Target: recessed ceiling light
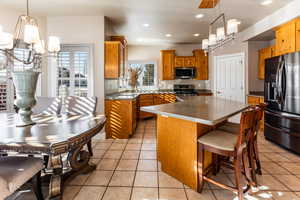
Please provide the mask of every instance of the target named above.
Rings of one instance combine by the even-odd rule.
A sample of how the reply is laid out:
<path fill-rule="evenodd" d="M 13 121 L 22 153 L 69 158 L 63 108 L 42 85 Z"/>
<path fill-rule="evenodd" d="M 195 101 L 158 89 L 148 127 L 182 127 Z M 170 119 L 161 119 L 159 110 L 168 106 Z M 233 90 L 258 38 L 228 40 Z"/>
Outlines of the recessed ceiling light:
<path fill-rule="evenodd" d="M 149 27 L 151 25 L 147 23 L 146 23 L 142 25 L 145 27 Z"/>
<path fill-rule="evenodd" d="M 194 18 L 198 18 L 199 19 L 204 17 L 204 14 L 198 14 L 194 16 L 196 17 Z"/>
<path fill-rule="evenodd" d="M 167 34 L 164 36 L 168 37 L 172 37 L 172 34 Z"/>
<path fill-rule="evenodd" d="M 137 42 L 144 42 L 144 39 L 143 38 L 139 38 L 138 37 Z"/>
<path fill-rule="evenodd" d="M 196 37 L 199 37 L 201 35 L 198 33 L 192 34 Z"/>
<path fill-rule="evenodd" d="M 261 5 L 265 6 L 269 5 L 274 1 L 270 0 L 265 0 L 261 2 Z"/>

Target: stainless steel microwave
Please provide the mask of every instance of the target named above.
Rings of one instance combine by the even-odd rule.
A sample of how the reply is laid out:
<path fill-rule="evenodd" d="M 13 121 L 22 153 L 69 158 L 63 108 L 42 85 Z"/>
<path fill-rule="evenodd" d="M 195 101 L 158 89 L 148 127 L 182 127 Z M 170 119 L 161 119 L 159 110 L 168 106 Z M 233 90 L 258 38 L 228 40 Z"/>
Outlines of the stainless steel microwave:
<path fill-rule="evenodd" d="M 178 79 L 191 79 L 195 78 L 196 74 L 196 68 L 192 67 L 184 68 L 179 67 L 181 68 L 175 68 L 175 78 Z"/>

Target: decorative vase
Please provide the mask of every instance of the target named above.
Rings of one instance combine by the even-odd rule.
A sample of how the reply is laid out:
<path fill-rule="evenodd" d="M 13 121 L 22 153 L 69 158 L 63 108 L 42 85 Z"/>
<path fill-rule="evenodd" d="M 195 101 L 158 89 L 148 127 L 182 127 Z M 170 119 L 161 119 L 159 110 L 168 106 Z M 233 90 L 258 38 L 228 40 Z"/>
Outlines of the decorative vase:
<path fill-rule="evenodd" d="M 19 109 L 19 117 L 20 117 L 19 121 L 17 125 L 19 127 L 27 126 L 36 124 L 32 121 L 31 117 L 32 113 L 31 109 L 36 103 L 35 95 L 37 84 L 38 79 L 40 72 L 30 71 L 23 71 L 21 72 L 13 72 L 12 74 L 13 82 L 15 87 L 16 93 L 16 97 L 15 104 Z"/>

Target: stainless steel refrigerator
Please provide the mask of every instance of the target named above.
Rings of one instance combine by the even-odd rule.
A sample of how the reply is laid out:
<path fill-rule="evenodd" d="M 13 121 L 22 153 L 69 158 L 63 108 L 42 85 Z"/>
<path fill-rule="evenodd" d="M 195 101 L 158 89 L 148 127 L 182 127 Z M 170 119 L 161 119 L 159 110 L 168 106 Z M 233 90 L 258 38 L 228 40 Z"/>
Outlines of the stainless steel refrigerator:
<path fill-rule="evenodd" d="M 266 139 L 274 142 L 296 153 L 300 154 L 300 52 L 298 52 L 267 59 L 265 62 L 265 89 L 264 91 L 265 101 L 268 105 L 265 114 L 265 127 L 264 132 Z"/>

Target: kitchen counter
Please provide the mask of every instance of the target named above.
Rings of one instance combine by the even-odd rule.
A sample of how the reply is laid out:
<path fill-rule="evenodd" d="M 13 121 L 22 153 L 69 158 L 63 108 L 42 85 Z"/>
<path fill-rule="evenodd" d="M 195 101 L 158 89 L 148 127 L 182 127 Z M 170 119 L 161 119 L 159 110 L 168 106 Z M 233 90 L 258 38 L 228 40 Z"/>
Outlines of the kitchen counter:
<path fill-rule="evenodd" d="M 181 102 L 177 102 L 168 104 L 153 106 L 145 106 L 140 108 L 143 111 L 157 114 L 156 125 L 157 133 L 157 158 L 160 162 L 162 171 L 175 178 L 184 184 L 195 190 L 197 190 L 200 180 L 198 180 L 197 172 L 204 173 L 213 161 L 211 152 L 205 152 L 206 160 L 202 163 L 198 164 L 198 140 L 204 135 L 213 130 L 215 126 L 232 116 L 241 112 L 249 107 L 249 105 L 233 101 L 223 99 L 211 96 L 191 96 L 189 97 L 183 97 Z"/>
<path fill-rule="evenodd" d="M 249 96 L 262 97 L 264 97 L 264 91 L 250 91 L 248 95 Z"/>
<path fill-rule="evenodd" d="M 149 90 L 131 91 L 126 91 L 118 93 L 107 95 L 106 95 L 105 99 L 110 100 L 128 100 L 135 99 L 139 97 L 139 95 L 146 94 L 174 94 L 176 93 L 172 90 L 164 89 L 162 90 Z M 201 89 L 197 89 L 196 91 L 199 95 L 203 94 L 204 95 L 212 95 L 212 91 L 211 90 Z"/>
<path fill-rule="evenodd" d="M 141 107 L 142 111 L 153 113 L 165 116 L 177 118 L 190 121 L 212 126 L 217 124 L 233 116 L 234 115 L 239 113 L 249 107 L 249 105 L 241 103 L 235 101 L 231 101 L 211 96 L 192 96 L 188 97 L 183 97 L 181 102 L 171 103 L 173 104 L 168 104 L 153 106 Z"/>

